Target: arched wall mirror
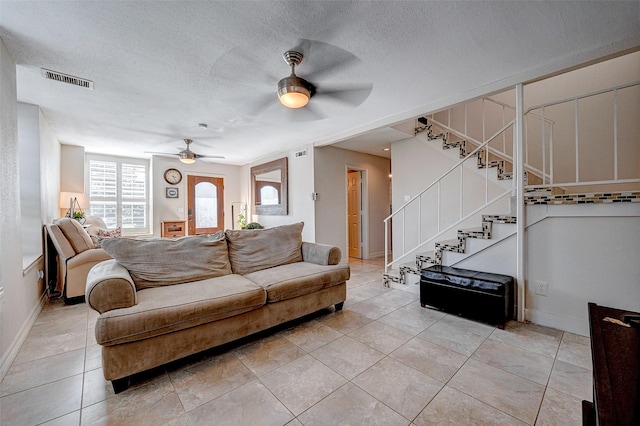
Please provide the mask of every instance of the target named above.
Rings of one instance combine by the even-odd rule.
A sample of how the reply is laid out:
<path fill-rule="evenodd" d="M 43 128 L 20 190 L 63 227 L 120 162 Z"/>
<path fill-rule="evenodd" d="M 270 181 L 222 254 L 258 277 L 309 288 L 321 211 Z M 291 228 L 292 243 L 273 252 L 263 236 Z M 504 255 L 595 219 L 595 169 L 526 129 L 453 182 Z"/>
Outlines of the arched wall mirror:
<path fill-rule="evenodd" d="M 286 157 L 263 164 L 251 168 L 252 186 L 251 184 L 253 214 L 262 215 L 288 215 L 287 180 L 288 170 Z"/>

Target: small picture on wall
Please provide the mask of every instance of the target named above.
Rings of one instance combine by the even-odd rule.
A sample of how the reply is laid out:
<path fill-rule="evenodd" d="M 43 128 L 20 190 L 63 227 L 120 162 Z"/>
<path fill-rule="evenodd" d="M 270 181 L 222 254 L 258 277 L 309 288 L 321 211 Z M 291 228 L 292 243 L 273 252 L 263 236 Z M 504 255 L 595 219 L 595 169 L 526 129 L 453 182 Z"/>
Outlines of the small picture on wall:
<path fill-rule="evenodd" d="M 172 187 L 166 187 L 165 192 L 166 190 L 165 194 L 166 198 L 179 198 L 179 192 L 178 188 Z"/>

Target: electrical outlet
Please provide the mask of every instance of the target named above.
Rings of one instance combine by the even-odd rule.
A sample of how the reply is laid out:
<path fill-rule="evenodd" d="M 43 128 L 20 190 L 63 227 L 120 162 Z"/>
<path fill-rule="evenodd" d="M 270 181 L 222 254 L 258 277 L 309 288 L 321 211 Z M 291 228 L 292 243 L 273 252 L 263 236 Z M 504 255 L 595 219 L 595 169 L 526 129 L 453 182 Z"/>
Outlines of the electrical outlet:
<path fill-rule="evenodd" d="M 536 295 L 547 296 L 548 294 L 548 283 L 543 281 L 536 281 L 535 284 L 535 293 Z"/>

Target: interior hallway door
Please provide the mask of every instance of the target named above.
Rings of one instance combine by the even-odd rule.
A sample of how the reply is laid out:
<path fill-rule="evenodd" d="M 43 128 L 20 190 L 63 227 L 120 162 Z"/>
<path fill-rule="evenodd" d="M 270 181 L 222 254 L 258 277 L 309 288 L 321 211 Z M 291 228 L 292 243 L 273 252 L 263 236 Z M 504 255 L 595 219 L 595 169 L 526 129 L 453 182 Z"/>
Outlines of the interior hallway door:
<path fill-rule="evenodd" d="M 362 257 L 361 250 L 361 205 L 362 201 L 361 192 L 361 171 L 349 170 L 347 177 L 348 183 L 347 187 L 348 193 L 348 243 L 349 257 L 360 258 Z"/>

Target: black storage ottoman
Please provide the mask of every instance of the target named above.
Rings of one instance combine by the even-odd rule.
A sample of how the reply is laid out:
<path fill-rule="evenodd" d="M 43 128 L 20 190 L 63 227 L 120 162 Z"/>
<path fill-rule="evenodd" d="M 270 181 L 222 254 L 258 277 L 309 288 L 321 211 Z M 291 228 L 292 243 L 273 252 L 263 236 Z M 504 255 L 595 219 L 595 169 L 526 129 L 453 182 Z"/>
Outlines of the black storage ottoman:
<path fill-rule="evenodd" d="M 422 270 L 420 282 L 420 302 L 422 307 L 428 305 L 445 311 L 488 323 L 503 328 L 507 320 L 512 319 L 514 310 L 514 279 L 510 276 L 476 271 L 445 266 L 436 265 Z"/>

